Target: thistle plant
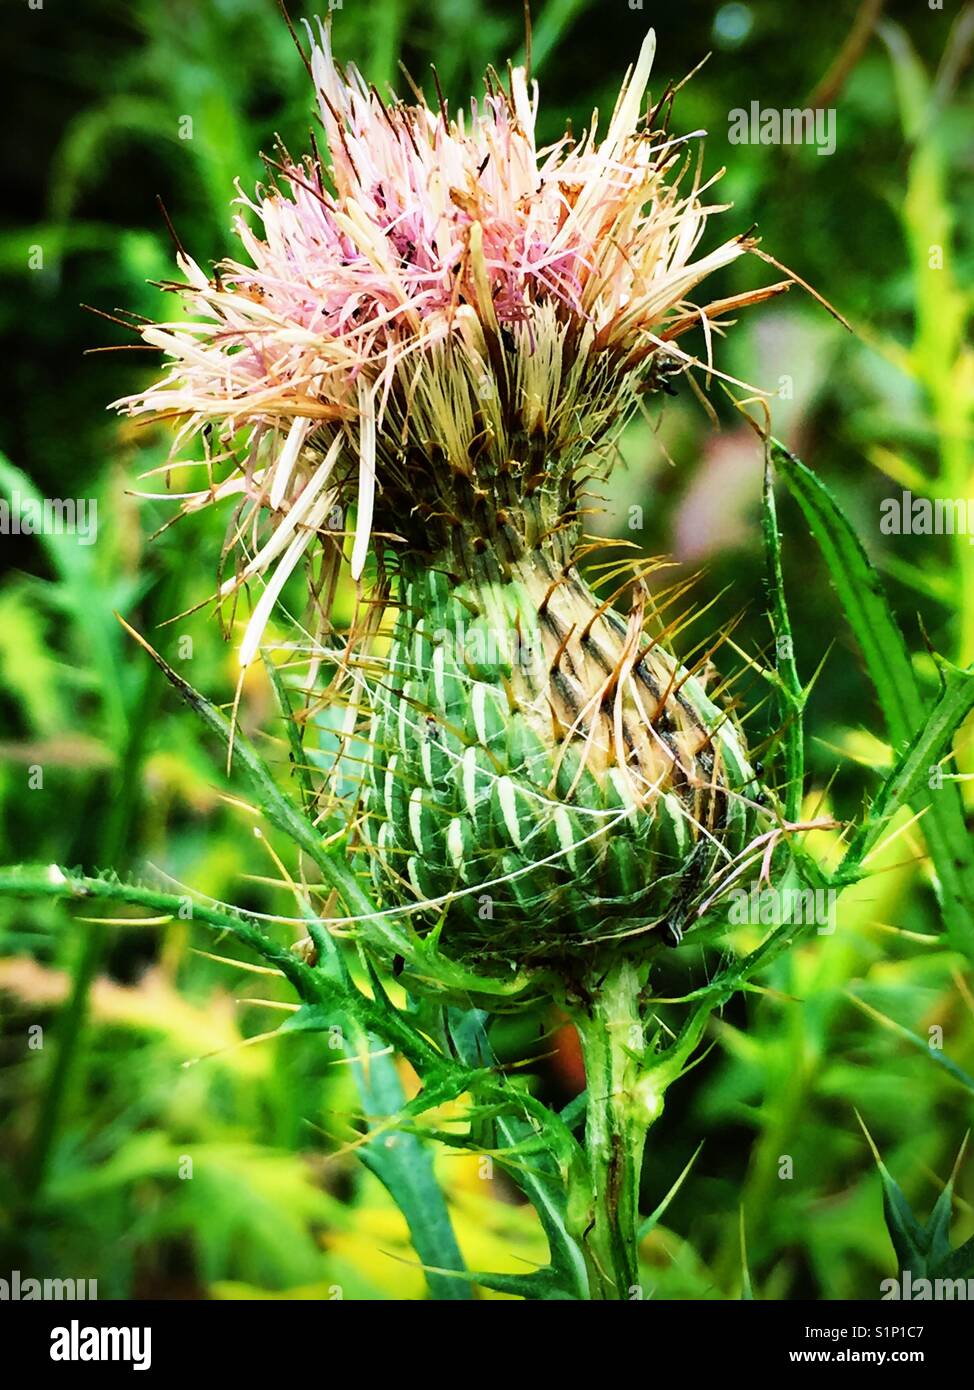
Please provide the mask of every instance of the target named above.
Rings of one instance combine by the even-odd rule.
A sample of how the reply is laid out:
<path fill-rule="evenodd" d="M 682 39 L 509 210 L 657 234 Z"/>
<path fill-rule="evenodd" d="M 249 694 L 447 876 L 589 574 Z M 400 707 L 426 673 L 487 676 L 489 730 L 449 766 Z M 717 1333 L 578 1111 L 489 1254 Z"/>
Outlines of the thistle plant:
<path fill-rule="evenodd" d="M 652 567 L 610 562 L 601 567 L 605 597 L 581 573 L 596 548 L 584 527 L 593 489 L 610 467 L 612 443 L 641 398 L 697 363 L 678 340 L 702 322 L 709 342 L 736 301 L 698 308 L 687 297 L 706 276 L 752 248 L 743 236 L 695 257 L 710 214 L 693 154 L 642 110 L 655 41 L 649 36 L 604 134 L 536 149 L 537 90 L 517 68 L 506 91 L 489 73 L 485 100 L 454 119 L 424 103 L 387 105 L 356 71 L 339 73 L 324 29 L 309 61 L 333 162 L 273 160 L 281 184 L 248 203 L 264 233 L 236 224 L 251 264 L 227 263 L 211 281 L 182 253 L 191 321 L 144 329 L 143 337 L 171 357 L 168 377 L 123 405 L 129 412 L 183 417 L 181 440 L 212 426 L 208 472 L 229 461 L 229 476 L 185 500 L 187 508 L 233 493 L 242 498 L 230 540 L 239 560 L 220 597 L 259 576 L 266 582 L 240 647 L 243 667 L 254 657 L 274 601 L 303 555 L 317 563 L 318 649 L 327 645 L 338 572 L 346 558 L 368 613 L 347 640 L 327 697 L 344 705 L 346 731 L 369 721 L 352 837 L 382 907 L 407 908 L 416 930 L 436 933 L 444 953 L 494 974 L 549 966 L 574 978 L 600 971 L 611 942 L 613 956 L 679 937 L 717 869 L 742 849 L 752 828 L 753 778 L 735 719 L 706 696 L 698 669 L 681 667 L 666 645 L 682 614 L 664 622 L 645 582 Z M 375 638 L 388 611 L 396 613 L 389 651 L 378 656 Z"/>
<path fill-rule="evenodd" d="M 671 90 L 646 100 L 655 39 L 647 38 L 602 134 L 597 115 L 583 136 L 536 147 L 537 87 L 524 69 L 486 76 L 486 96 L 452 117 L 445 101 L 387 99 L 333 59 L 329 30 L 320 27 L 306 58 L 328 147 L 295 161 L 281 148 L 235 223 L 245 257 L 207 273 L 179 246 L 181 317 L 140 330 L 169 360 L 162 380 L 117 404 L 132 416 L 180 421 L 172 463 L 202 471 L 181 511 L 233 501 L 216 601 L 257 592 L 238 647 L 242 676 L 262 652 L 281 705 L 298 797 L 288 797 L 229 719 L 155 658 L 232 751 L 266 817 L 297 851 L 291 883 L 307 943 L 296 953 L 256 919 L 207 903 L 197 917 L 244 940 L 291 980 L 303 1004 L 284 1029 L 342 1027 L 371 1125 L 377 1119 L 375 1039 L 409 1059 L 422 1081 L 418 1098 L 390 1106 L 402 1131 L 493 1155 L 536 1206 L 550 1245 L 550 1266 L 525 1277 L 465 1271 L 434 1194 L 417 1207 L 392 1158 L 371 1144 L 363 1154 L 402 1205 L 435 1294 L 454 1297 L 474 1282 L 531 1297 L 631 1298 L 638 1289 L 639 1182 L 646 1136 L 671 1084 L 692 1064 L 712 1014 L 804 933 L 792 922 L 731 942 L 724 903 L 729 888 L 754 880 L 842 887 L 856 879 L 894 810 L 917 795 L 926 759 L 939 756 L 974 700 L 966 674 L 947 669 L 937 709 L 897 740 L 898 764 L 831 875 L 802 845 L 802 718 L 808 694 L 794 664 L 771 476 L 774 465 L 860 585 L 875 579 L 828 495 L 796 459 L 769 442 L 764 507 L 774 665 L 751 662 L 781 720 L 769 750 L 779 769 L 773 789 L 748 753 L 740 718 L 712 666 L 726 630 L 676 656 L 685 586 L 659 587 L 661 567 L 589 532 L 621 429 L 678 378 L 724 379 L 712 349 L 738 310 L 788 289 L 791 279 L 711 303 L 696 294 L 707 277 L 759 247 L 742 234 L 703 254 L 698 249 L 715 213 L 693 138 L 670 133 Z M 495 1065 L 490 1016 L 554 999 L 579 1029 L 588 1087 L 579 1102 L 557 1115 Z M 39 879 L 13 876 L 7 890 L 119 898 L 159 911 L 172 904 L 166 892 L 54 871 Z M 302 576 L 307 612 L 281 662 L 267 627 Z M 678 947 L 710 973 L 680 999 L 665 993 L 669 952 Z M 470 1098 L 464 1131 L 423 1129 L 422 1116 L 460 1095 Z M 341 619 L 338 596 L 354 584 L 354 615 Z"/>

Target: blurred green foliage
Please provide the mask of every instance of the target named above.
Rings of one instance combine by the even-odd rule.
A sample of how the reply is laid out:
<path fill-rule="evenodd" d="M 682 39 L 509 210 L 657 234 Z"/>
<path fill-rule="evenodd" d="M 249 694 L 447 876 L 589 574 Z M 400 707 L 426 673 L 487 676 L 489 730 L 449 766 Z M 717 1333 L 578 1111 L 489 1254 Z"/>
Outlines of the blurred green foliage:
<path fill-rule="evenodd" d="M 295 152 L 306 143 L 311 103 L 306 74 L 272 0 L 86 0 L 69 11 L 20 7 L 8 16 L 8 106 L 22 116 L 2 129 L 9 216 L 0 234 L 0 322 L 8 374 L 1 490 L 98 499 L 98 545 L 3 535 L 0 587 L 0 856 L 161 873 L 245 909 L 288 911 L 245 808 L 227 798 L 210 747 L 112 617 L 121 610 L 192 683 L 218 701 L 233 694 L 232 656 L 206 608 L 225 518 L 200 515 L 148 542 L 173 507 L 128 493 L 168 453 L 166 431 L 121 425 L 104 407 L 156 370 L 149 353 L 80 354 L 129 340 L 81 304 L 163 317 L 174 309 L 151 283 L 173 274 L 172 249 L 155 200 L 160 195 L 183 242 L 204 265 L 228 253 L 234 178 L 251 188 L 277 132 Z M 961 85 L 974 41 L 972 11 L 903 3 L 819 6 L 548 0 L 535 6 L 533 54 L 547 136 L 608 108 L 647 25 L 657 28 L 656 90 L 714 54 L 676 101 L 676 127 L 707 130 L 706 169 L 728 168 L 714 195 L 735 205 L 721 220 L 735 231 L 757 222 L 764 246 L 814 285 L 854 323 L 850 336 L 798 290 L 747 317 L 719 350 L 721 368 L 773 392 L 774 429 L 830 482 L 888 580 L 912 647 L 974 659 L 974 549 L 966 538 L 881 536 L 878 502 L 906 487 L 919 496 L 968 497 L 972 488 L 972 94 Z M 189 924 L 106 926 L 47 903 L 0 906 L 0 1271 L 97 1278 L 103 1295 L 423 1297 L 404 1222 L 375 1177 L 354 1163 L 359 1106 L 350 1071 L 312 1035 L 252 1041 L 275 1025 L 289 996 L 279 981 L 214 961 L 237 950 L 197 938 Z M 712 1050 L 670 1097 L 646 1162 L 644 1210 L 653 1210 L 704 1138 L 703 1152 L 643 1248 L 649 1286 L 661 1297 L 735 1297 L 741 1293 L 740 1210 L 755 1297 L 873 1297 L 896 1262 L 883 1219 L 881 1179 L 853 1111 L 858 1108 L 909 1201 L 925 1220 L 937 1201 L 974 1110 L 970 1089 L 923 1043 L 940 1028 L 945 1052 L 968 1076 L 974 1069 L 974 979 L 969 961 L 946 949 L 916 828 L 885 851 L 880 873 L 845 898 L 837 930 L 776 963 L 759 993 L 734 1004 L 714 1027 Z M 629 431 L 599 529 L 624 534 L 634 500 L 644 508 L 641 544 L 706 571 L 706 596 L 726 589 L 710 620 L 747 608 L 735 640 L 750 653 L 767 644 L 758 508 L 762 462 L 752 434 L 716 389 L 717 433 L 687 390 Z M 808 805 L 851 816 L 889 759 L 862 666 L 799 513 L 782 500 L 786 568 L 799 663 L 806 676 L 826 657 L 810 708 Z M 397 80 L 399 58 L 422 84 L 432 60 L 453 103 L 476 91 L 485 65 L 518 56 L 524 39 L 520 5 L 474 0 L 347 0 L 333 12 L 336 51 L 382 87 Z M 545 1255 L 537 1222 L 499 1179 L 483 1182 L 474 1157 L 436 1159 L 470 1267 L 516 1270 Z M 837 111 L 837 150 L 729 144 L 728 113 L 736 107 L 803 107 L 811 97 Z M 581 1083 L 570 1039 L 546 1040 L 557 1019 L 534 1016 L 494 1028 L 501 1057 L 535 1054 L 538 1093 L 568 1102 Z M 258 676 L 245 688 L 240 718 L 275 762 L 287 763 L 268 685 Z M 962 1165 L 953 1192 L 959 1238 L 973 1229 L 974 1174 Z M 713 297 L 763 283 L 767 268 L 754 261 L 726 272 Z M 880 11 L 879 27 L 855 45 L 856 24 Z M 932 690 L 933 663 L 920 658 L 915 675 Z M 962 738 L 956 766 L 966 775 L 974 762 Z"/>

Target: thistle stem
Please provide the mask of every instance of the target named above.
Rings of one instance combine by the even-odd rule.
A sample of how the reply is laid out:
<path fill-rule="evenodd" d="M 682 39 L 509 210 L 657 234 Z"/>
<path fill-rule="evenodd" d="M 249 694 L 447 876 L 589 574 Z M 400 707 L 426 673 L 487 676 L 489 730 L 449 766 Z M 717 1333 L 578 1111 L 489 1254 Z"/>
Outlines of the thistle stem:
<path fill-rule="evenodd" d="M 639 1184 L 646 1133 L 662 1106 L 648 1094 L 642 1065 L 643 1029 L 639 1007 L 640 982 L 634 966 L 626 961 L 613 965 L 607 974 L 591 987 L 591 1004 L 575 1016 L 583 1052 L 587 1084 L 585 1147 L 587 1159 L 586 1189 L 572 1205 L 579 1223 L 578 1233 L 589 1273 L 591 1298 L 620 1301 L 630 1298 L 639 1281 L 637 1251 Z"/>

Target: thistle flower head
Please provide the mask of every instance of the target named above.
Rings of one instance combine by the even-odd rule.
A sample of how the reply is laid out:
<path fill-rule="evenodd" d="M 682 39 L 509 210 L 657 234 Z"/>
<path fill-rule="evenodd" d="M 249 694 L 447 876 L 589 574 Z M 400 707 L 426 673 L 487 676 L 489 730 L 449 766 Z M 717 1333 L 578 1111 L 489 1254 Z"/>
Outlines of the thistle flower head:
<path fill-rule="evenodd" d="M 211 485 L 184 498 L 187 511 L 232 493 L 245 499 L 237 535 L 251 542 L 223 593 L 277 564 L 244 643 L 244 665 L 254 651 L 273 601 L 315 534 L 323 532 L 338 517 L 355 512 L 350 572 L 361 577 L 374 534 L 410 536 L 450 513 L 449 480 L 468 479 L 477 491 L 501 474 L 514 476 L 516 494 L 530 495 L 567 473 L 621 424 L 653 371 L 681 372 L 696 361 L 675 342 L 686 329 L 702 324 L 708 349 L 720 313 L 759 294 L 700 308 L 688 298 L 701 279 L 745 253 L 754 243 L 737 236 L 702 257 L 696 252 L 712 208 L 687 139 L 672 138 L 642 111 L 656 40 L 649 34 L 603 133 L 597 113 L 583 138 L 536 147 L 537 85 L 515 67 L 507 91 L 489 74 L 483 99 L 451 118 L 445 104 L 385 102 L 353 67 L 343 73 L 332 57 L 329 30 L 320 26 L 310 63 L 332 163 L 325 167 L 317 155 L 274 162 L 277 184 L 241 201 L 260 225 L 257 233 L 241 214 L 234 225 L 247 260 L 224 262 L 212 279 L 180 251 L 190 318 L 143 328 L 143 338 L 170 357 L 169 373 L 150 389 L 116 404 L 130 413 L 177 416 L 183 422 L 176 447 L 210 424 L 220 445 L 207 459 Z M 230 474 L 215 484 L 212 467 L 229 462 Z"/>
<path fill-rule="evenodd" d="M 329 706 L 321 747 L 320 822 L 344 814 L 348 846 L 383 910 L 401 914 L 472 966 L 573 969 L 595 951 L 640 950 L 646 933 L 676 941 L 717 873 L 727 873 L 751 832 L 754 777 L 734 718 L 707 696 L 701 676 L 710 651 L 684 669 L 665 643 L 681 619 L 664 622 L 637 569 L 610 562 L 604 599 L 579 568 L 592 549 L 581 531 L 585 488 L 607 470 L 608 444 L 644 391 L 699 362 L 677 340 L 699 325 L 710 372 L 712 337 L 728 311 L 788 287 L 786 283 L 709 305 L 692 302 L 696 285 L 755 246 L 740 236 L 701 256 L 697 250 L 712 212 L 693 148 L 643 111 L 655 40 L 648 36 L 607 125 L 537 148 L 537 86 L 515 68 L 506 89 L 488 72 L 485 97 L 451 119 L 445 104 L 385 102 L 354 69 L 340 71 L 321 26 L 309 62 L 331 159 L 271 160 L 277 182 L 247 199 L 235 226 L 247 260 L 224 262 L 211 279 L 179 248 L 189 317 L 141 330 L 171 361 L 164 380 L 119 404 L 131 413 L 181 418 L 177 447 L 203 431 L 209 486 L 184 496 L 185 511 L 230 494 L 240 498 L 229 546 L 240 557 L 221 597 L 255 576 L 264 581 L 239 653 L 242 667 L 252 659 L 285 582 L 307 552 L 320 563 L 311 588 L 324 637 L 342 563 L 359 582 L 373 559 L 360 611 L 337 644 L 311 643 L 304 725 Z M 612 606 L 629 588 L 628 622 Z M 391 641 L 372 641 L 389 616 Z M 322 692 L 320 667 L 334 670 Z"/>

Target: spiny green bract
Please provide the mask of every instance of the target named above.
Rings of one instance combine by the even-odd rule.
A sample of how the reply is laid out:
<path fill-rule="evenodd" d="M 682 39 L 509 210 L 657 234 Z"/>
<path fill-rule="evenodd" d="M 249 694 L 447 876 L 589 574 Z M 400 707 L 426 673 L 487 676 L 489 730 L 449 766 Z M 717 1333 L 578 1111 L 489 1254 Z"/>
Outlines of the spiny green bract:
<path fill-rule="evenodd" d="M 362 822 L 374 886 L 383 905 L 403 907 L 420 928 L 441 927 L 440 947 L 470 963 L 562 966 L 613 939 L 644 953 L 654 941 L 677 939 L 710 880 L 746 844 L 752 818 L 740 792 L 754 781 L 736 727 L 672 657 L 598 601 L 573 567 L 553 584 L 544 557 L 536 552 L 505 581 L 460 583 L 433 569 L 405 585 L 388 660 L 375 684 Z"/>

